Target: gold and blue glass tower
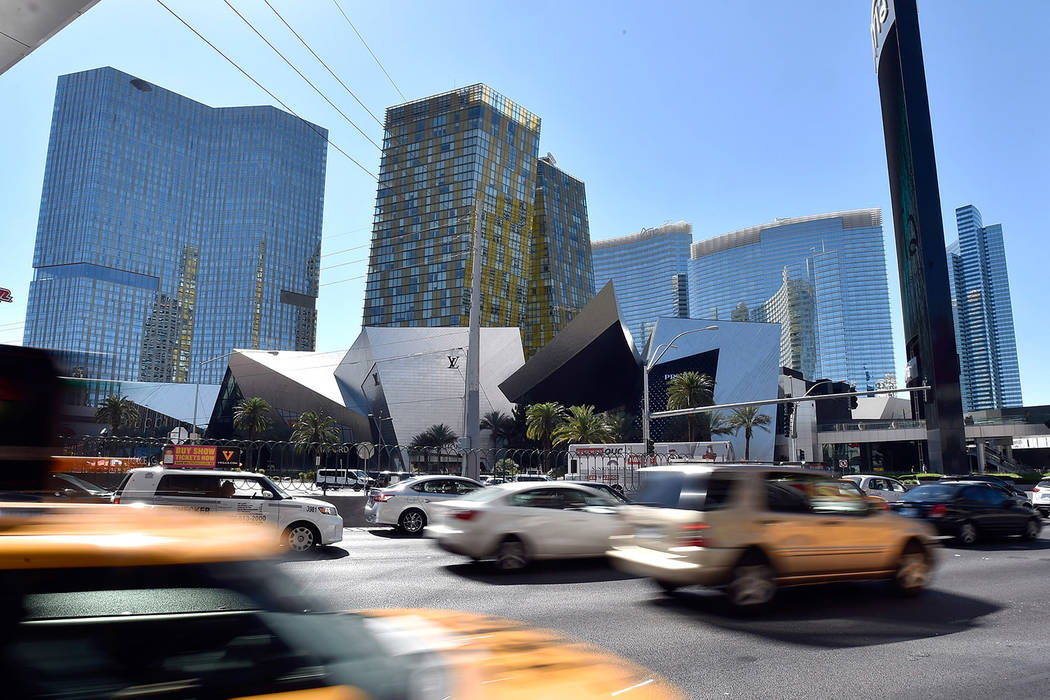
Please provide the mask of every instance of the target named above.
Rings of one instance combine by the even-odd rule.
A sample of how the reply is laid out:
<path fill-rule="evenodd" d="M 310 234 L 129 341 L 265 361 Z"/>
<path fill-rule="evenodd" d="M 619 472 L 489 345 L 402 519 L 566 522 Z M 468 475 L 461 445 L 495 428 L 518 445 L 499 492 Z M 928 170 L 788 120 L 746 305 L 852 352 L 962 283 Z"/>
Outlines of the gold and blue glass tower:
<path fill-rule="evenodd" d="M 110 380 L 218 383 L 225 368 L 221 362 L 200 367 L 200 361 L 240 348 L 314 350 L 327 138 L 325 130 L 270 106 L 212 108 L 112 68 L 101 68 L 59 77 L 45 172 L 23 343 L 56 350 L 73 359 L 78 376 Z"/>

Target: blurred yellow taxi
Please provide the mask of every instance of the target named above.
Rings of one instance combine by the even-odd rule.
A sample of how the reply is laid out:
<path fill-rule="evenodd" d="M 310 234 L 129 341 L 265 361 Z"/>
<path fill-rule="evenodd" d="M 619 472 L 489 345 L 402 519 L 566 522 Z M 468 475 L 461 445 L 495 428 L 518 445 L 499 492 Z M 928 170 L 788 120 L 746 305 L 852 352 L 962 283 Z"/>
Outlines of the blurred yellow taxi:
<path fill-rule="evenodd" d="M 267 529 L 230 518 L 223 528 L 215 528 L 215 519 L 186 512 L 147 508 L 0 502 L 0 661 L 5 697 L 72 697 L 229 698 L 273 696 L 295 700 L 414 698 L 681 698 L 681 692 L 651 671 L 600 648 L 550 631 L 487 616 L 436 610 L 374 610 L 355 613 L 321 612 L 301 593 L 302 586 L 264 558 L 279 552 Z"/>

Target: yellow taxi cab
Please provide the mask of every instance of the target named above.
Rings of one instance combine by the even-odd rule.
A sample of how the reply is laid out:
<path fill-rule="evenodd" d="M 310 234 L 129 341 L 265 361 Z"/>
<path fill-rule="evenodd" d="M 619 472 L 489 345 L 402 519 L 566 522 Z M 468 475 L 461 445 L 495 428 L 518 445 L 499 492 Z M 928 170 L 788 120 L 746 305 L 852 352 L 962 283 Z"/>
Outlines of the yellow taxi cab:
<path fill-rule="evenodd" d="M 271 696 L 287 700 L 415 698 L 681 698 L 683 693 L 651 671 L 596 646 L 518 622 L 446 610 L 377 610 L 354 612 L 322 612 L 300 592 L 302 587 L 266 559 L 280 551 L 266 528 L 231 518 L 218 533 L 213 519 L 194 513 L 142 507 L 0 502 L 0 670 L 4 679 L 4 697 L 61 697 L 238 698 Z"/>

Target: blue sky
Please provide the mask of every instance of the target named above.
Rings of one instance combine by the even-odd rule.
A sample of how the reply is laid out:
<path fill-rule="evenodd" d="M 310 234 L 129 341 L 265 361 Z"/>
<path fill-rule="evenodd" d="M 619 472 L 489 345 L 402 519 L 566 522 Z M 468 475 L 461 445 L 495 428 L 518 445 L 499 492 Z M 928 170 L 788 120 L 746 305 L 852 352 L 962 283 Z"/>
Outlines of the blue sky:
<path fill-rule="evenodd" d="M 586 182 L 592 239 L 622 235 L 669 221 L 692 221 L 696 240 L 784 217 L 863 207 L 883 207 L 899 376 L 903 376 L 903 345 L 882 126 L 869 37 L 868 0 L 695 2 L 431 2 L 410 0 L 394 4 L 339 0 L 409 100 L 483 81 L 542 117 L 541 152 L 552 151 L 561 166 Z M 1045 201 L 1050 193 L 1050 144 L 1045 123 L 1050 93 L 1045 27 L 1050 25 L 1050 3 L 1035 0 L 992 3 L 975 0 L 918 0 L 947 240 L 955 238 L 954 207 L 973 202 L 987 223 L 1003 223 L 1025 404 L 1050 404 L 1050 370 L 1042 361 L 1050 336 L 1042 295 L 1047 293 Z M 0 305 L 0 342 L 20 342 L 56 78 L 61 74 L 110 65 L 212 106 L 272 103 L 270 99 L 154 1 L 104 0 L 0 78 L 0 212 L 6 262 L 0 269 L 0 286 L 11 288 L 16 302 Z M 376 172 L 380 153 L 289 69 L 224 3 L 195 0 L 164 1 L 301 115 L 330 129 L 332 141 Z M 402 100 L 329 0 L 270 0 L 375 114 Z M 336 151 L 329 151 L 322 252 L 323 267 L 366 258 L 376 183 Z M 322 271 L 317 350 L 348 347 L 359 331 L 364 279 L 325 284 L 366 273 L 362 261 Z M 260 0 L 230 0 L 374 140 L 381 143 L 381 128 L 308 53 Z"/>

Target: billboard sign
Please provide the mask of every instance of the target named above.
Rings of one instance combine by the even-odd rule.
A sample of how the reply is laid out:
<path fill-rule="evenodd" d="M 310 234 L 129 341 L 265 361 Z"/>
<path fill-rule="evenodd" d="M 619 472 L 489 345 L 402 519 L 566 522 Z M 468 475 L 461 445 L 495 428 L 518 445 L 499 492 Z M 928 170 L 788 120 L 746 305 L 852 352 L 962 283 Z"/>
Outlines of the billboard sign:
<path fill-rule="evenodd" d="M 216 468 L 219 447 L 207 445 L 184 445 L 169 445 L 164 448 L 162 462 L 164 466 L 198 468 Z"/>

